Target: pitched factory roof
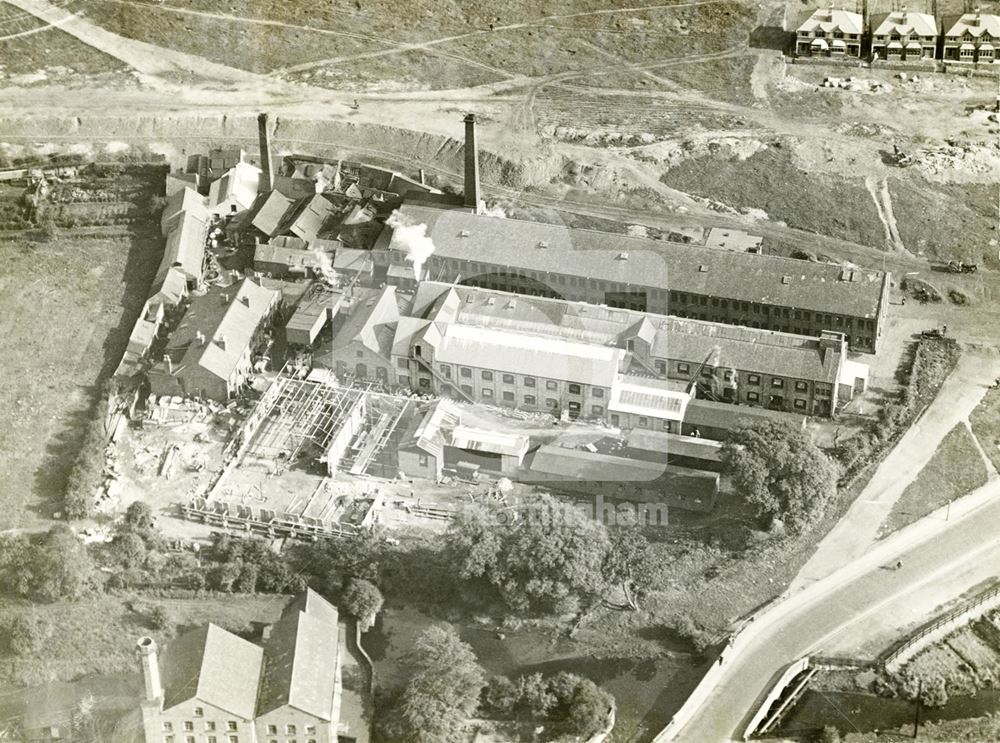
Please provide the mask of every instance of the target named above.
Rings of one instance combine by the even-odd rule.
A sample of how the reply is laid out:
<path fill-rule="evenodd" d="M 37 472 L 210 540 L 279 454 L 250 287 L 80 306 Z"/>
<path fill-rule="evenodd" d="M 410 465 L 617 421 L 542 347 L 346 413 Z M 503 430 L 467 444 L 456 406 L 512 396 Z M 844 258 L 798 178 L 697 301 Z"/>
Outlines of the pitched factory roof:
<path fill-rule="evenodd" d="M 254 263 L 256 270 L 263 270 L 260 266 L 267 264 L 280 264 L 289 268 L 305 271 L 322 265 L 322 259 L 316 252 L 294 247 L 286 247 L 272 242 L 270 243 L 258 243 L 255 248 L 254 255 Z"/>
<path fill-rule="evenodd" d="M 710 248 L 507 218 L 498 218 L 461 211 L 406 204 L 398 210 L 404 222 L 411 225 L 424 224 L 436 248 L 429 261 L 448 258 L 550 275 L 541 279 L 558 291 L 561 283 L 554 277 L 569 275 L 592 281 L 605 282 L 612 281 L 655 290 L 668 290 L 831 313 L 874 318 L 879 310 L 885 273 L 779 257 L 717 250 Z"/>
<path fill-rule="evenodd" d="M 367 292 L 356 290 L 356 298 L 343 325 L 337 331 L 330 349 L 340 349 L 353 342 L 358 342 L 373 352 L 387 358 L 391 355 L 393 340 L 395 333 L 395 323 L 399 320 L 400 310 L 394 286 L 387 286 L 379 290 L 371 290 Z"/>
<path fill-rule="evenodd" d="M 262 172 L 259 168 L 244 162 L 239 162 L 217 180 L 211 183 L 209 191 L 209 201 L 210 207 L 219 213 L 231 213 L 230 205 L 235 205 L 240 211 L 249 209 L 255 201 L 258 191 L 258 185 Z"/>
<path fill-rule="evenodd" d="M 448 432 L 460 423 L 460 411 L 453 403 L 445 399 L 441 399 L 429 406 L 423 416 L 415 418 L 411 429 L 407 430 L 402 439 L 401 449 L 415 447 L 440 459 L 443 455 L 443 448 L 447 440 Z"/>
<path fill-rule="evenodd" d="M 872 25 L 873 29 L 872 33 L 876 36 L 898 34 L 902 36 L 913 34 L 921 36 L 934 36 L 938 33 L 936 20 L 933 15 L 904 10 L 900 10 L 877 16 L 873 19 Z"/>
<path fill-rule="evenodd" d="M 347 271 L 355 273 L 372 273 L 374 266 L 372 255 L 370 251 L 350 248 L 338 248 L 333 259 L 333 268 L 337 271 Z"/>
<path fill-rule="evenodd" d="M 261 648 L 213 624 L 208 624 L 178 637 L 168 644 L 159 661 L 164 694 L 164 710 L 191 700 L 197 700 L 244 719 L 253 719 L 263 655 Z"/>
<path fill-rule="evenodd" d="M 797 427 L 804 427 L 806 417 L 793 413 L 748 406 L 736 406 L 732 404 L 700 399 L 692 399 L 687 406 L 683 422 L 688 425 L 709 427 L 730 430 L 743 421 L 772 420 L 785 422 Z"/>
<path fill-rule="evenodd" d="M 337 666 L 339 649 L 338 634 L 338 611 L 310 589 L 284 611 L 281 619 L 272 626 L 271 634 L 264 647 L 263 668 L 256 708 L 257 715 L 261 716 L 287 705 L 325 721 L 333 720 L 336 679 L 334 670 Z"/>
<path fill-rule="evenodd" d="M 271 238 L 282 232 L 287 221 L 286 215 L 291 211 L 294 201 L 275 190 L 269 194 L 257 211 L 252 221 L 252 225 Z"/>
<path fill-rule="evenodd" d="M 698 364 L 714 353 L 716 365 L 765 374 L 773 374 L 829 383 L 835 382 L 843 353 L 843 345 L 809 336 L 667 316 L 555 299 L 520 295 L 473 287 L 423 281 L 416 292 L 412 309 L 413 315 L 440 323 L 456 323 L 482 328 L 493 328 L 545 337 L 602 345 L 622 346 L 627 338 L 641 338 L 651 345 L 651 356 Z"/>
<path fill-rule="evenodd" d="M 475 366 L 487 369 L 569 381 L 607 388 L 611 387 L 625 353 L 620 349 L 500 330 L 453 324 L 448 324 L 440 330 L 440 339 L 436 345 L 435 359 L 441 362 Z"/>
<path fill-rule="evenodd" d="M 182 374 L 184 369 L 197 364 L 221 379 L 229 380 L 258 328 L 280 293 L 263 287 L 248 278 L 238 285 L 224 288 L 214 286 L 207 294 L 193 298 L 180 323 L 171 335 L 168 344 L 168 352 L 175 361 L 172 374 Z"/>
<path fill-rule="evenodd" d="M 332 203 L 321 195 L 317 194 L 306 200 L 289 227 L 293 234 L 304 240 L 312 240 L 318 237 L 325 227 L 333 218 L 336 214 L 336 210 Z"/>
<path fill-rule="evenodd" d="M 202 277 L 208 224 L 207 217 L 199 210 L 185 210 L 180 212 L 171 219 L 167 227 L 164 255 L 155 276 L 154 283 L 163 282 L 171 268 L 176 267 L 189 277 L 198 280 Z"/>
<path fill-rule="evenodd" d="M 166 235 L 174 222 L 177 215 L 184 211 L 191 212 L 203 221 L 207 221 L 209 217 L 209 211 L 206 198 L 190 187 L 185 187 L 174 192 L 167 198 L 167 202 L 161 214 L 161 234 Z"/>
<path fill-rule="evenodd" d="M 991 14 L 973 12 L 964 14 L 957 18 L 948 19 L 944 23 L 945 37 L 961 37 L 968 33 L 975 38 L 980 38 L 985 32 L 995 39 L 1000 37 L 1000 16 Z"/>
<path fill-rule="evenodd" d="M 814 11 L 810 17 L 798 27 L 798 32 L 821 30 L 828 32 L 840 30 L 845 33 L 861 34 L 863 29 L 863 18 L 861 14 L 840 9 L 832 8 L 822 8 Z"/>
<path fill-rule="evenodd" d="M 486 430 L 462 425 L 458 425 L 452 432 L 451 445 L 458 448 L 476 451 L 480 451 L 522 458 L 528 450 L 530 441 L 529 435 Z"/>

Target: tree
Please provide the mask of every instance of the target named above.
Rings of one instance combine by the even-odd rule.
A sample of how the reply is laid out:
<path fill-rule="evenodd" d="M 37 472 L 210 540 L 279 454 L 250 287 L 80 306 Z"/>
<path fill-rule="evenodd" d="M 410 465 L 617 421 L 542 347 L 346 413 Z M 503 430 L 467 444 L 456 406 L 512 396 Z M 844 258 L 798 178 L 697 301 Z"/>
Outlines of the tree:
<path fill-rule="evenodd" d="M 490 678 L 483 692 L 482 705 L 493 714 L 503 716 L 510 715 L 519 698 L 518 688 L 512 680 L 505 676 L 495 676 Z"/>
<path fill-rule="evenodd" d="M 74 600 L 79 598 L 90 588 L 93 575 L 93 564 L 87 548 L 67 525 L 59 525 L 52 528 L 45 536 L 34 552 L 34 591 L 43 600 Z"/>
<path fill-rule="evenodd" d="M 804 430 L 773 420 L 742 424 L 732 431 L 730 439 L 723 445 L 722 456 L 726 473 L 731 477 L 735 491 L 754 509 L 758 517 L 769 524 L 780 518 L 792 531 L 800 531 L 820 517 L 827 503 L 836 493 L 837 469 L 833 462 L 815 446 Z"/>
<path fill-rule="evenodd" d="M 18 657 L 25 657 L 34 653 L 48 637 L 52 631 L 51 625 L 45 617 L 19 614 L 11 618 L 6 626 L 7 644 L 11 654 Z"/>
<path fill-rule="evenodd" d="M 160 630 L 168 628 L 172 623 L 172 617 L 168 609 L 162 605 L 156 605 L 149 611 L 149 624 L 150 628 Z"/>
<path fill-rule="evenodd" d="M 558 701 L 552 692 L 548 683 L 540 672 L 520 677 L 517 684 L 518 706 L 528 719 L 544 718 Z"/>
<path fill-rule="evenodd" d="M 536 611 L 563 612 L 575 609 L 580 599 L 601 593 L 604 585 L 602 566 L 608 546 L 607 532 L 602 524 L 588 518 L 578 509 L 560 503 L 548 495 L 542 495 L 529 506 L 512 509 L 493 504 L 477 506 L 459 516 L 452 524 L 446 537 L 446 547 L 458 567 L 459 573 L 464 579 L 484 580 L 495 587 L 508 605 L 518 611 Z"/>
<path fill-rule="evenodd" d="M 139 534 L 132 532 L 124 532 L 116 535 L 109 546 L 109 552 L 114 560 L 126 569 L 132 569 L 140 567 L 144 564 L 147 554 L 147 548 L 146 544 Z"/>
<path fill-rule="evenodd" d="M 641 532 L 633 528 L 619 528 L 611 534 L 609 548 L 604 560 L 603 567 L 604 578 L 609 584 L 620 585 L 626 601 L 632 610 L 639 610 L 639 599 L 646 595 L 653 586 L 657 577 L 656 557 L 648 541 Z"/>
<path fill-rule="evenodd" d="M 34 548 L 27 536 L 21 534 L 0 536 L 0 591 L 8 592 L 25 597 L 30 593 L 34 578 L 33 574 Z"/>
<path fill-rule="evenodd" d="M 160 535 L 155 525 L 155 517 L 151 508 L 148 504 L 142 501 L 134 501 L 127 508 L 118 527 L 119 533 L 132 533 L 140 536 L 147 545 L 152 546 L 158 539 Z"/>
<path fill-rule="evenodd" d="M 411 675 L 399 701 L 391 724 L 390 739 L 417 743 L 456 743 L 467 739 L 467 720 L 476 710 L 485 681 L 484 674 L 470 646 L 462 641 L 451 627 L 433 626 L 424 631 L 418 638 L 406 659 Z"/>
<path fill-rule="evenodd" d="M 614 698 L 588 678 L 580 678 L 566 707 L 561 724 L 566 733 L 586 739 L 604 730 L 608 723 L 608 717 L 614 706 Z"/>
<path fill-rule="evenodd" d="M 384 600 L 382 595 L 378 588 L 372 582 L 362 579 L 351 579 L 341 595 L 340 606 L 356 619 L 362 628 L 370 627 L 374 622 L 376 616 L 382 607 Z"/>
<path fill-rule="evenodd" d="M 816 736 L 816 743 L 840 743 L 841 737 L 838 729 L 831 725 L 825 725 Z"/>

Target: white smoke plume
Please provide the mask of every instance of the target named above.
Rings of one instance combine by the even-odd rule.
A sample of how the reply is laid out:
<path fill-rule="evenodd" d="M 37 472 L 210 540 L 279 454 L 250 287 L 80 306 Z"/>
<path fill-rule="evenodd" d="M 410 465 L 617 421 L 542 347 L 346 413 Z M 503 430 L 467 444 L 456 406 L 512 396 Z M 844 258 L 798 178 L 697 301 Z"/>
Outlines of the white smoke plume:
<path fill-rule="evenodd" d="M 494 206 L 485 207 L 479 213 L 484 216 L 499 218 L 506 218 L 507 214 L 501 206 L 497 205 L 492 205 Z"/>
<path fill-rule="evenodd" d="M 389 250 L 398 250 L 406 253 L 406 259 L 413 264 L 414 273 L 418 281 L 422 278 L 422 271 L 424 263 L 433 253 L 435 249 L 433 241 L 427 234 L 427 224 L 408 224 L 396 209 L 385 223 L 394 230 L 389 246 Z"/>
<path fill-rule="evenodd" d="M 336 287 L 339 282 L 339 275 L 333 268 L 329 254 L 324 251 L 314 247 L 311 251 L 316 258 L 318 263 L 317 267 L 323 279 L 330 285 Z"/>

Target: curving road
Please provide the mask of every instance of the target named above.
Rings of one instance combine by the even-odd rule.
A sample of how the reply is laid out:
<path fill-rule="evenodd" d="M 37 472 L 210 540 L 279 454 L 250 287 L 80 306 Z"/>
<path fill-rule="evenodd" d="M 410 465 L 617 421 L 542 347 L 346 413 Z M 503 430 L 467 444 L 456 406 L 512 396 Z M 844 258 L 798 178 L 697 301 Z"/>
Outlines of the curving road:
<path fill-rule="evenodd" d="M 949 521 L 938 512 L 890 537 L 854 561 L 778 603 L 743 630 L 735 642 L 720 682 L 674 739 L 682 742 L 705 743 L 739 740 L 753 710 L 782 669 L 797 658 L 819 650 L 843 652 L 860 649 L 876 637 L 881 643 L 919 624 L 946 603 L 1000 574 L 1000 479 L 994 478 L 987 485 L 952 506 Z M 902 559 L 903 569 L 890 569 Z"/>

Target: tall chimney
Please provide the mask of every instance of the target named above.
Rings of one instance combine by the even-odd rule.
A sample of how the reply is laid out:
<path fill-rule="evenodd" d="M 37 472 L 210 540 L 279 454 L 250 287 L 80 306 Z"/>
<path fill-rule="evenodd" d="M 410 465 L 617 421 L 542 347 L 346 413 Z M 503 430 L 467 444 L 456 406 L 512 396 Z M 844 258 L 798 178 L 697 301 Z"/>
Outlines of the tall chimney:
<path fill-rule="evenodd" d="M 476 121 L 475 114 L 469 112 L 464 119 L 465 127 L 465 163 L 464 186 L 464 206 L 472 208 L 477 214 L 480 210 L 480 188 L 478 154 L 475 125 Z"/>
<path fill-rule="evenodd" d="M 260 153 L 260 166 L 262 171 L 262 175 L 258 187 L 258 192 L 268 192 L 273 189 L 274 181 L 274 177 L 272 167 L 272 157 L 270 143 L 270 137 L 267 126 L 268 124 L 268 115 L 265 113 L 260 113 L 257 118 L 258 124 L 259 143 Z"/>
<path fill-rule="evenodd" d="M 142 666 L 146 697 L 146 701 L 153 701 L 163 698 L 163 693 L 157 659 L 157 649 L 155 641 L 151 637 L 143 636 L 137 643 L 138 652 Z"/>

